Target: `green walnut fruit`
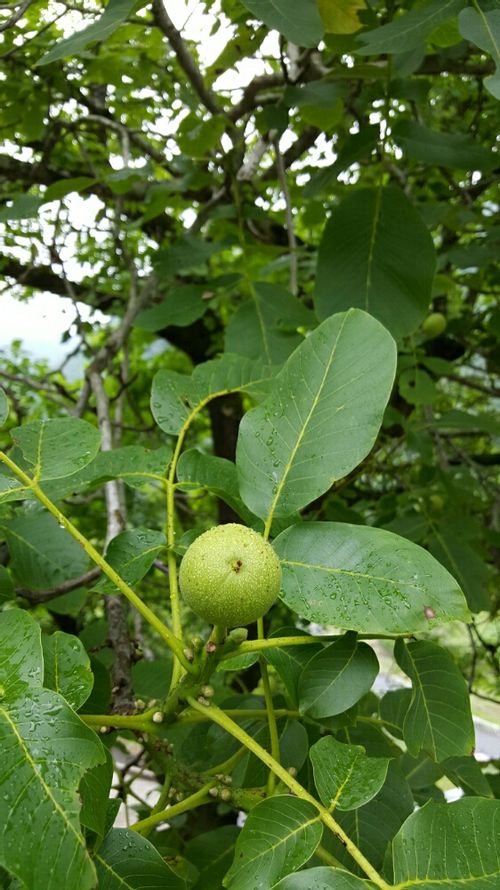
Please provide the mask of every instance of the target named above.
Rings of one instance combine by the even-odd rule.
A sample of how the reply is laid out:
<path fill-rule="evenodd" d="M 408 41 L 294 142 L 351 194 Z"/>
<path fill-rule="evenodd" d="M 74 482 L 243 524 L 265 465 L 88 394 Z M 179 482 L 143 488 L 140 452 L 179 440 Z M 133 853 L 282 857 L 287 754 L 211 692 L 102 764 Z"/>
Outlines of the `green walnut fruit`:
<path fill-rule="evenodd" d="M 212 528 L 197 538 L 188 548 L 181 563 L 179 579 L 182 594 L 189 607 L 209 623 L 226 627 L 235 627 L 249 624 L 264 615 L 275 601 L 280 590 L 281 570 L 279 559 L 270 544 L 258 533 L 240 524 L 231 523 Z"/>
<path fill-rule="evenodd" d="M 434 338 L 440 336 L 445 331 L 447 324 L 446 318 L 442 313 L 434 312 L 429 315 L 424 321 L 422 325 L 422 332 L 429 338 Z"/>
<path fill-rule="evenodd" d="M 436 512 L 441 512 L 444 508 L 445 504 L 444 500 L 442 496 L 437 494 L 431 494 L 429 500 L 430 505 L 432 510 Z"/>

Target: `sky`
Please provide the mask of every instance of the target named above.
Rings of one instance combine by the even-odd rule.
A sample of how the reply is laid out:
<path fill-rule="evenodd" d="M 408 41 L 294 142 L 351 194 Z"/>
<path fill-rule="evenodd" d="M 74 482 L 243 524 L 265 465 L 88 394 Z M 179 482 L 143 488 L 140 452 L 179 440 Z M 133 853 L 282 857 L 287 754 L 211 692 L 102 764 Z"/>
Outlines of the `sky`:
<path fill-rule="evenodd" d="M 10 352 L 10 345 L 13 340 L 22 340 L 23 350 L 33 358 L 43 358 L 48 359 L 52 367 L 57 367 L 68 353 L 74 349 L 78 341 L 75 336 L 61 344 L 61 337 L 75 317 L 75 310 L 70 299 L 47 293 L 37 293 L 23 303 L 4 292 L 0 297 L 0 352 Z M 91 314 L 88 307 L 84 304 L 79 303 L 80 315 L 87 321 Z M 97 313 L 101 321 L 105 318 L 101 313 Z"/>

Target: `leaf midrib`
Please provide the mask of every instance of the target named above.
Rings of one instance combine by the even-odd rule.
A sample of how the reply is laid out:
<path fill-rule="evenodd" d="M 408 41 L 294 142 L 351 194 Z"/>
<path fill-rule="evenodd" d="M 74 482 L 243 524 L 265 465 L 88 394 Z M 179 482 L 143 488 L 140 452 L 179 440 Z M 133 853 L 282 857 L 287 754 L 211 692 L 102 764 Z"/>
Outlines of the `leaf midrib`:
<path fill-rule="evenodd" d="M 395 586 L 403 586 L 410 587 L 420 592 L 425 592 L 425 588 L 405 580 L 398 580 L 345 569 L 341 568 L 331 567 L 313 563 L 306 563 L 301 561 L 281 559 L 280 561 L 282 565 L 287 565 L 307 569 L 320 571 L 331 574 L 337 574 L 351 576 L 355 578 L 363 578 L 369 580 L 386 582 Z"/>
<path fill-rule="evenodd" d="M 266 533 L 269 533 L 272 525 L 272 520 L 285 483 L 292 467 L 295 456 L 301 444 L 306 432 L 307 428 L 319 401 L 329 373 L 336 356 L 339 340 L 343 332 L 344 328 L 351 313 L 347 311 L 344 316 L 331 351 L 330 357 L 326 365 L 324 373 L 319 387 L 313 399 L 313 403 L 303 424 L 289 458 L 284 468 L 283 474 L 277 488 L 274 498 L 273 498 L 265 524 Z"/>
<path fill-rule="evenodd" d="M 69 819 L 65 811 L 54 797 L 50 788 L 36 768 L 36 764 L 32 756 L 17 728 L 8 711 L 0 706 L 0 716 L 3 717 L 10 728 L 27 762 L 33 771 L 34 777 L 38 782 L 47 797 L 55 809 L 62 818 L 65 825 L 65 830 L 69 830 L 74 836 L 81 847 L 85 850 L 85 843 L 83 838 Z"/>
<path fill-rule="evenodd" d="M 302 822 L 285 836 L 280 838 L 277 842 L 271 845 L 262 851 L 260 851 L 251 858 L 246 859 L 240 866 L 246 869 L 249 864 L 257 861 L 287 842 L 297 834 L 310 826 L 320 822 L 321 818 L 320 814 L 315 815 L 317 816 L 312 817 L 305 822 Z"/>

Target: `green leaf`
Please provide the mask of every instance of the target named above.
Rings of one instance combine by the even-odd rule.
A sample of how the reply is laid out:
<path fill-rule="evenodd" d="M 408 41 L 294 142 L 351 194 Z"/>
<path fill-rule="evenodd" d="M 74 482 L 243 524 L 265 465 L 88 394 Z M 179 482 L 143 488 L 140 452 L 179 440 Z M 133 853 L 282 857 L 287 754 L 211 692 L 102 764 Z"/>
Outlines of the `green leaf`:
<path fill-rule="evenodd" d="M 393 187 L 357 189 L 347 196 L 333 211 L 325 227 L 319 249 L 315 299 L 316 310 L 320 319 L 351 307 L 359 307 L 377 318 L 398 338 L 413 332 L 426 315 L 431 297 L 431 289 L 435 266 L 435 253 L 432 239 L 420 216 L 403 192 Z"/>
<path fill-rule="evenodd" d="M 485 561 L 468 543 L 449 528 L 449 522 L 434 522 L 432 526 L 432 534 L 428 539 L 428 547 L 440 562 L 444 564 L 457 580 L 465 593 L 468 605 L 472 612 L 477 612 L 489 609 L 491 604 L 491 597 L 489 586 L 492 574 L 491 568 Z"/>
<path fill-rule="evenodd" d="M 9 571 L 2 565 L 0 565 L 0 605 L 15 598 L 15 588 Z"/>
<path fill-rule="evenodd" d="M 438 765 L 425 754 L 421 754 L 415 758 L 406 753 L 400 758 L 400 766 L 413 793 L 414 793 L 416 798 L 420 792 L 428 796 L 433 791 L 437 791 L 436 784 L 444 775 L 444 764 Z M 411 697 L 411 690 L 404 690 L 409 692 Z"/>
<path fill-rule="evenodd" d="M 132 686 L 137 696 L 147 701 L 151 699 L 156 699 L 161 700 L 166 698 L 169 690 L 172 671 L 172 659 L 167 656 L 150 661 L 142 660 L 133 665 L 132 670 Z"/>
<path fill-rule="evenodd" d="M 196 449 L 189 449 L 181 455 L 177 468 L 177 478 L 180 483 L 191 483 L 196 486 L 206 488 L 227 504 L 249 525 L 254 525 L 258 520 L 246 507 L 239 496 L 238 478 L 235 464 L 228 460 L 217 456 L 204 454 Z"/>
<path fill-rule="evenodd" d="M 94 684 L 92 692 L 85 704 L 85 713 L 90 714 L 99 714 L 108 713 L 111 706 L 111 682 L 110 671 L 97 657 L 91 656 L 91 665 L 94 678 Z"/>
<path fill-rule="evenodd" d="M 439 429 L 452 430 L 456 429 L 463 430 L 475 430 L 484 431 L 493 435 L 500 435 L 500 420 L 497 415 L 493 413 L 481 412 L 481 414 L 475 414 L 460 410 L 454 409 L 444 413 L 437 417 L 433 417 L 432 422 L 432 426 Z"/>
<path fill-rule="evenodd" d="M 82 825 L 94 832 L 101 841 L 107 831 L 107 812 L 108 800 L 113 777 L 113 762 L 110 751 L 105 747 L 106 758 L 104 762 L 87 771 L 80 782 L 79 793 L 82 803 L 82 808 L 80 814 L 80 821 Z"/>
<path fill-rule="evenodd" d="M 410 158 L 429 164 L 468 170 L 488 170 L 495 166 L 496 156 L 488 149 L 478 144 L 467 134 L 443 133 L 435 131 L 409 120 L 401 120 L 397 121 L 392 127 L 393 136 L 396 141 Z"/>
<path fill-rule="evenodd" d="M 392 761 L 389 767 L 386 781 L 379 793 L 366 806 L 347 812 L 336 811 L 336 819 L 347 834 L 375 868 L 380 869 L 384 862 L 387 847 L 409 815 L 414 811 L 414 801 L 411 791 L 398 766 L 396 761 Z M 364 873 L 356 866 L 342 843 L 332 835 L 326 835 L 322 844 L 347 868 L 364 877 Z"/>
<path fill-rule="evenodd" d="M 420 47 L 430 33 L 440 24 L 454 17 L 465 4 L 465 0 L 434 0 L 422 7 L 417 8 L 396 17 L 389 23 L 374 30 L 363 33 L 359 38 L 365 45 L 357 48 L 356 52 L 361 54 L 402 53 Z"/>
<path fill-rule="evenodd" d="M 70 194 L 76 192 L 80 193 L 96 183 L 95 179 L 84 176 L 79 177 L 69 178 L 62 179 L 50 185 L 46 190 L 43 197 L 43 204 L 56 200 L 60 200 Z"/>
<path fill-rule="evenodd" d="M 96 487 L 111 479 L 121 479 L 131 488 L 140 489 L 147 485 L 165 485 L 165 474 L 171 459 L 172 449 L 167 445 L 157 449 L 151 450 L 139 445 L 132 445 L 97 453 L 94 459 L 84 467 L 71 475 L 43 483 L 43 491 L 54 502 L 73 494 Z M 32 492 L 14 480 L 0 476 L 0 490 L 4 487 L 3 500 L 34 499 Z"/>
<path fill-rule="evenodd" d="M 308 199 L 326 193 L 336 181 L 339 174 L 353 164 L 370 156 L 378 144 L 380 136 L 380 128 L 378 124 L 364 126 L 358 133 L 349 134 L 340 148 L 335 162 L 314 172 L 309 182 L 304 185 L 303 196 Z"/>
<path fill-rule="evenodd" d="M 154 450 L 150 450 L 138 445 L 132 445 L 99 453 L 95 459 L 78 478 L 78 482 L 93 484 L 111 479 L 122 479 L 129 487 L 137 489 L 141 488 L 146 484 L 159 483 L 164 484 L 165 475 L 173 453 L 169 445 Z"/>
<path fill-rule="evenodd" d="M 342 713 L 351 707 L 370 689 L 378 674 L 379 666 L 375 653 L 366 643 L 358 642 L 355 633 L 348 632 L 313 657 L 304 668 L 299 681 L 299 701 L 301 713 L 313 718 L 329 717 Z"/>
<path fill-rule="evenodd" d="M 342 744 L 332 737 L 326 737 L 313 744 L 309 753 L 313 768 L 315 784 L 322 802 L 331 812 L 336 808 L 343 810 L 351 810 L 359 808 L 370 801 L 380 790 L 385 782 L 390 761 L 386 758 L 367 757 L 363 746 Z"/>
<path fill-rule="evenodd" d="M 252 299 L 245 302 L 239 307 L 230 321 L 225 333 L 225 348 L 228 353 L 235 353 L 254 359 L 263 358 L 268 364 L 280 365 L 303 340 L 303 335 L 296 330 L 300 327 L 310 324 L 312 319 L 310 311 L 284 288 L 275 284 L 256 282 L 252 288 Z"/>
<path fill-rule="evenodd" d="M 293 353 L 275 379 L 268 397 L 261 405 L 247 413 L 240 424 L 236 458 L 242 499 L 255 514 L 270 521 L 273 517 L 287 517 L 314 500 L 360 463 L 373 446 L 392 386 L 395 370 L 395 344 L 388 332 L 374 319 L 360 310 L 351 310 L 330 318 L 317 327 Z M 366 379 L 370 379 L 370 389 L 366 387 Z"/>
<path fill-rule="evenodd" d="M 435 385 L 429 374 L 415 367 L 412 367 L 405 370 L 400 376 L 398 382 L 398 386 L 400 394 L 409 404 L 418 405 L 433 404 L 437 397 L 438 393 Z"/>
<path fill-rule="evenodd" d="M 236 843 L 240 830 L 234 825 L 223 825 L 213 830 L 199 835 L 188 841 L 185 850 L 185 855 L 188 860 L 195 865 L 199 874 L 193 890 L 220 890 L 222 880 L 232 862 Z"/>
<path fill-rule="evenodd" d="M 42 688 L 43 662 L 39 627 L 27 612 L 15 609 L 0 614 L 0 742 L 2 753 L 0 766 L 0 864 L 32 890 L 58 890 L 62 887 L 77 887 L 81 890 L 90 890 L 95 887 L 95 871 L 86 850 L 79 823 L 80 800 L 77 793 L 78 784 L 84 772 L 103 761 L 104 753 L 99 739 L 74 713 L 60 695 Z M 28 825 L 30 843 L 23 843 Z"/>
<path fill-rule="evenodd" d="M 358 16 L 360 11 L 366 9 L 366 5 L 365 0 L 317 0 L 318 8 L 326 31 L 330 33 L 345 34 L 350 34 L 359 30 L 362 26 Z"/>
<path fill-rule="evenodd" d="M 30 496 L 31 490 L 17 479 L 2 463 L 0 466 L 0 502 L 4 502 L 18 500 L 23 500 Z"/>
<path fill-rule="evenodd" d="M 52 598 L 47 602 L 46 607 L 52 612 L 59 615 L 66 615 L 76 617 L 81 611 L 87 599 L 88 591 L 87 587 L 81 587 L 73 590 L 68 593 Z"/>
<path fill-rule="evenodd" d="M 436 644 L 428 641 L 419 641 L 406 644 L 401 640 L 397 640 L 394 652 L 398 664 L 412 681 L 412 699 L 404 720 L 403 733 L 409 753 L 414 756 L 424 750 L 434 761 L 439 762 L 453 756 L 469 755 L 474 747 L 474 730 L 467 687 L 461 672 L 448 653 Z"/>
<path fill-rule="evenodd" d="M 184 327 L 189 325 L 203 316 L 209 305 L 207 298 L 214 295 L 205 286 L 192 284 L 172 288 L 169 292 L 167 297 L 160 303 L 139 313 L 135 319 L 134 326 L 152 332 L 159 331 L 169 326 L 177 326 Z"/>
<path fill-rule="evenodd" d="M 380 716 L 386 723 L 386 727 L 389 732 L 397 738 L 403 739 L 403 730 L 404 720 L 410 704 L 412 696 L 411 689 L 400 689 L 390 690 L 381 698 L 379 706 Z"/>
<path fill-rule="evenodd" d="M 12 204 L 3 208 L 0 212 L 0 223 L 7 222 L 13 220 L 19 220 L 37 218 L 40 206 L 44 203 L 42 199 L 33 195 L 25 193 L 13 196 Z"/>
<path fill-rule="evenodd" d="M 162 278 L 178 276 L 179 272 L 184 273 L 205 266 L 211 256 L 221 251 L 225 247 L 224 243 L 206 241 L 201 238 L 188 234 L 173 242 L 167 249 L 163 249 L 157 252 L 153 260 L 156 271 Z"/>
<path fill-rule="evenodd" d="M 316 808 L 306 801 L 286 795 L 277 795 L 260 803 L 251 810 L 237 841 L 235 860 L 223 882 L 224 887 L 240 890 L 263 890 L 273 886 L 278 880 L 308 861 L 321 839 L 322 828 Z"/>
<path fill-rule="evenodd" d="M 9 409 L 9 404 L 6 396 L 4 390 L 0 388 L 0 426 L 3 426 L 8 417 Z"/>
<path fill-rule="evenodd" d="M 148 840 L 137 833 L 128 829 L 112 829 L 104 840 L 98 851 L 93 854 L 99 882 L 99 890 L 149 890 L 186 890 L 185 881 L 178 877 Z"/>
<path fill-rule="evenodd" d="M 244 391 L 257 398 L 266 392 L 271 370 L 260 362 L 227 353 L 217 359 L 197 365 L 192 375 L 181 374 L 165 369 L 160 370 L 153 379 L 151 402 L 152 413 L 157 423 L 164 432 L 177 435 L 185 422 L 196 410 L 200 410 L 210 399 L 233 392 Z"/>
<path fill-rule="evenodd" d="M 285 105 L 291 108 L 295 107 L 299 108 L 308 107 L 312 107 L 326 111 L 331 109 L 337 99 L 345 97 L 347 91 L 345 85 L 336 81 L 326 80 L 314 80 L 310 82 L 287 86 L 284 91 L 283 98 Z M 285 293 L 284 289 L 279 288 Z M 297 303 L 296 299 L 292 302 Z M 288 297 L 290 301 L 290 294 Z"/>
<path fill-rule="evenodd" d="M 177 435 L 185 422 L 192 412 L 192 404 L 194 400 L 192 376 L 167 369 L 160 369 L 153 379 L 151 397 L 151 412 L 157 424 L 163 431 L 172 435 Z"/>
<path fill-rule="evenodd" d="M 89 464 L 95 458 L 100 446 L 100 432 L 89 423 L 78 418 L 63 418 L 26 424 L 11 431 L 11 435 L 15 443 L 21 450 L 31 472 L 39 482 L 70 476 Z"/>
<path fill-rule="evenodd" d="M 357 877 L 341 869 L 324 867 L 318 867 L 316 868 L 308 869 L 286 877 L 272 888 L 275 890 L 319 890 L 368 890 L 371 885 Z"/>
<path fill-rule="evenodd" d="M 243 4 L 251 14 L 262 21 L 268 28 L 277 30 L 285 36 L 287 40 L 302 46 L 313 47 L 321 40 L 324 30 L 322 22 L 316 5 L 315 0 L 242 0 Z"/>
<path fill-rule="evenodd" d="M 488 781 L 487 775 L 482 772 L 480 763 L 472 756 L 450 758 L 442 763 L 442 767 L 447 777 L 457 786 L 463 789 L 464 793 L 468 795 L 475 795 L 487 798 L 493 798 L 494 794 Z"/>
<path fill-rule="evenodd" d="M 257 400 L 267 394 L 270 385 L 273 368 L 263 362 L 261 357 L 257 360 L 252 360 L 228 353 L 224 353 L 219 358 L 197 365 L 192 375 L 194 391 L 194 405 L 198 405 L 204 401 L 227 393 L 241 391 L 245 392 Z"/>
<path fill-rule="evenodd" d="M 106 560 L 120 575 L 126 583 L 132 586 L 142 579 L 152 566 L 154 560 L 165 545 L 166 541 L 164 534 L 155 530 L 144 528 L 139 528 L 123 532 L 115 537 L 110 543 L 106 555 Z M 113 582 L 103 576 L 93 589 L 106 593 L 115 593 L 117 589 Z"/>
<path fill-rule="evenodd" d="M 392 853 L 395 883 L 403 890 L 410 887 L 416 890 L 435 890 L 440 886 L 452 888 L 466 887 L 472 890 L 493 890 L 500 880 L 500 861 L 496 842 L 500 820 L 500 801 L 464 798 L 451 804 L 428 803 L 408 818 L 392 842 Z"/>
<path fill-rule="evenodd" d="M 315 639 L 306 633 L 295 628 L 284 628 L 272 633 L 269 637 L 298 636 L 304 636 L 310 639 L 310 645 L 303 645 L 265 649 L 263 654 L 267 662 L 273 666 L 280 676 L 290 697 L 293 706 L 298 706 L 298 682 L 304 666 L 309 662 L 311 658 L 323 649 L 323 644 L 320 639 Z"/>
<path fill-rule="evenodd" d="M 81 707 L 90 695 L 93 685 L 93 678 L 87 653 L 78 637 L 59 631 L 49 636 L 43 634 L 42 641 L 44 664 L 44 686 L 59 693 L 75 711 Z"/>
<path fill-rule="evenodd" d="M 80 31 L 60 41 L 36 63 L 39 67 L 70 56 L 81 55 L 89 45 L 106 40 L 127 18 L 137 4 L 137 0 L 109 0 L 103 13 L 98 20 Z"/>
<path fill-rule="evenodd" d="M 225 132 L 226 124 L 222 116 L 212 116 L 202 121 L 194 114 L 190 114 L 183 119 L 177 133 L 177 143 L 182 153 L 195 158 L 203 158 L 210 154 L 219 144 L 221 136 Z"/>
<path fill-rule="evenodd" d="M 466 39 L 474 43 L 481 49 L 489 53 L 492 57 L 496 66 L 495 74 L 484 79 L 484 84 L 489 91 L 496 99 L 500 99 L 500 10 L 496 9 L 486 11 L 482 8 L 483 4 L 477 3 L 475 9 L 469 7 L 461 11 L 458 18 L 459 33 Z"/>
<path fill-rule="evenodd" d="M 11 558 L 11 567 L 15 574 L 18 584 L 32 590 L 43 590 L 55 587 L 71 578 L 77 577 L 87 570 L 89 560 L 81 546 L 71 537 L 67 531 L 59 526 L 56 519 L 52 515 L 45 513 L 21 515 L 7 525 L 5 532 Z"/>
<path fill-rule="evenodd" d="M 286 769 L 293 768 L 298 773 L 306 761 L 309 747 L 309 741 L 307 731 L 299 721 L 281 719 L 278 723 L 280 762 Z M 265 786 L 268 775 L 268 770 L 261 760 L 249 752 L 238 763 L 232 774 L 234 786 L 254 789 Z M 269 728 L 266 721 L 260 721 L 260 725 L 253 735 L 254 739 L 263 747 L 269 750 L 271 743 L 270 739 Z"/>
<path fill-rule="evenodd" d="M 469 613 L 465 599 L 455 579 L 423 548 L 388 531 L 365 526 L 331 522 L 296 523 L 276 537 L 273 545 L 280 558 L 283 572 L 281 597 L 288 606 L 302 617 L 322 624 L 339 626 L 365 633 L 403 633 L 425 631 L 431 626 L 454 620 L 468 621 Z"/>

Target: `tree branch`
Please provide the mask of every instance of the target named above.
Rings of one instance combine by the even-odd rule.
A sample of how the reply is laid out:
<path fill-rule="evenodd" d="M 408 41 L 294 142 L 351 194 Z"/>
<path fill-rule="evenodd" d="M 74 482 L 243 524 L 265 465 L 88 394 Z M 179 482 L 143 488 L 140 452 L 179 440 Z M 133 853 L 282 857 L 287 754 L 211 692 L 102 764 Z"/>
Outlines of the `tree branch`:
<path fill-rule="evenodd" d="M 304 152 L 311 147 L 322 132 L 319 128 L 312 126 L 306 126 L 293 144 L 282 155 L 284 168 L 287 169 L 297 160 L 301 157 Z M 273 179 L 277 176 L 276 164 L 273 164 L 270 168 L 265 171 L 262 177 L 263 182 Z"/>
<path fill-rule="evenodd" d="M 15 258 L 0 254 L 0 275 L 15 279 L 18 284 L 63 296 L 67 296 L 67 287 L 64 279 L 54 273 L 51 266 L 45 265 L 27 266 Z M 74 282 L 73 287 L 77 295 L 85 296 L 88 288 L 83 284 Z"/>
<path fill-rule="evenodd" d="M 124 345 L 136 315 L 142 303 L 146 289 L 139 295 L 137 287 L 135 268 L 131 267 L 131 283 L 129 300 L 125 314 L 119 326 L 108 339 L 107 343 L 101 348 L 87 370 L 86 379 L 95 397 L 98 421 L 102 437 L 101 451 L 110 451 L 113 447 L 113 425 L 111 419 L 109 398 L 105 389 L 101 374 L 105 367 L 109 365 L 113 357 Z M 127 609 L 119 593 L 106 596 L 105 604 L 109 635 L 114 654 L 112 671 L 113 687 L 113 712 L 126 713 L 133 709 L 133 691 L 131 679 L 132 649 L 129 633 Z M 126 528 L 125 504 L 122 489 L 123 481 L 114 479 L 105 483 L 104 487 L 107 516 L 106 546 Z"/>
<path fill-rule="evenodd" d="M 271 89 L 283 85 L 284 79 L 283 73 L 276 73 L 260 75 L 256 77 L 244 88 L 242 98 L 228 113 L 228 117 L 234 122 L 238 120 L 245 114 L 254 110 L 260 103 L 258 99 L 258 94 L 263 91 Z"/>
<path fill-rule="evenodd" d="M 214 94 L 205 84 L 201 74 L 181 35 L 170 18 L 161 0 L 153 0 L 153 15 L 157 26 L 167 37 L 180 65 L 203 104 L 212 114 L 220 114 L 222 111 L 217 102 Z"/>
<path fill-rule="evenodd" d="M 445 378 L 458 383 L 461 385 L 471 388 L 488 395 L 498 398 L 500 398 L 500 389 L 493 387 L 487 386 L 478 382 L 474 381 L 469 378 L 465 378 L 461 376 L 453 374 L 444 374 Z"/>
<path fill-rule="evenodd" d="M 23 0 L 19 5 L 15 13 L 8 19 L 4 22 L 0 23 L 0 32 L 2 32 L 13 26 L 22 16 L 29 6 L 33 4 L 36 0 Z"/>
<path fill-rule="evenodd" d="M 20 587 L 16 588 L 16 595 L 28 599 L 30 603 L 34 605 L 48 602 L 55 598 L 79 588 L 91 585 L 100 576 L 101 572 L 100 567 L 95 567 L 82 575 L 64 582 L 56 587 L 42 591 L 35 591 Z"/>

